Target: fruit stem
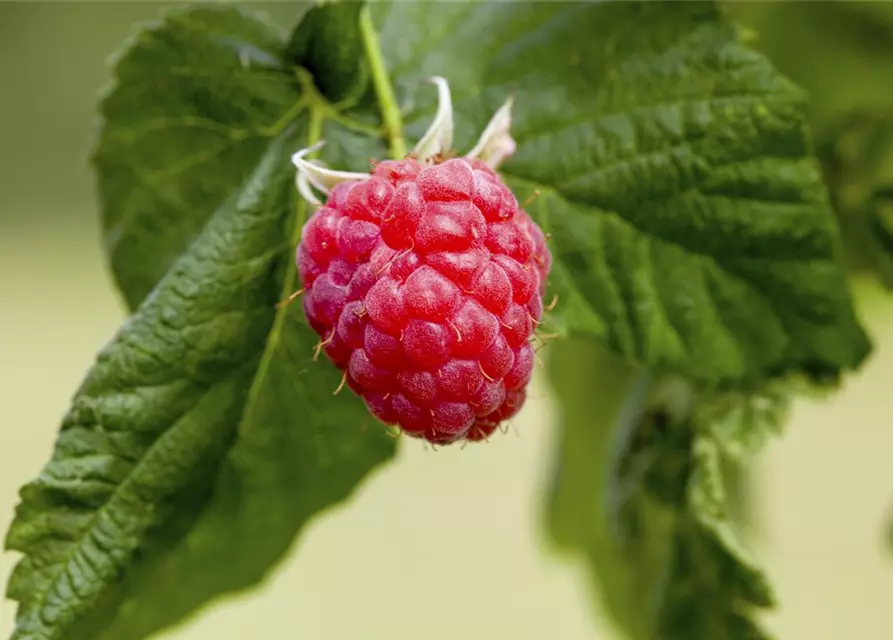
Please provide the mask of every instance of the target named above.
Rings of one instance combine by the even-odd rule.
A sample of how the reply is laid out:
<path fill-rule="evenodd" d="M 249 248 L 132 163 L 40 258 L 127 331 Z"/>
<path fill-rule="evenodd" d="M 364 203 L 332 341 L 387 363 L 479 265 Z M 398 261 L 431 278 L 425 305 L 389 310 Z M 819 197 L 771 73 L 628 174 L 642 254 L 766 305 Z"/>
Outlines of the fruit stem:
<path fill-rule="evenodd" d="M 372 81 L 380 107 L 385 130 L 390 146 L 391 156 L 395 159 L 403 159 L 406 154 L 406 147 L 403 132 L 402 116 L 399 109 L 381 50 L 377 34 L 372 21 L 370 10 L 368 5 L 362 9 L 360 17 L 360 30 L 369 64 Z"/>
<path fill-rule="evenodd" d="M 323 112 L 319 109 L 315 109 L 311 108 L 309 113 L 308 124 L 308 142 L 310 142 L 312 146 L 318 143 L 322 138 L 322 129 L 324 118 Z M 312 153 L 311 155 L 316 155 Z"/>

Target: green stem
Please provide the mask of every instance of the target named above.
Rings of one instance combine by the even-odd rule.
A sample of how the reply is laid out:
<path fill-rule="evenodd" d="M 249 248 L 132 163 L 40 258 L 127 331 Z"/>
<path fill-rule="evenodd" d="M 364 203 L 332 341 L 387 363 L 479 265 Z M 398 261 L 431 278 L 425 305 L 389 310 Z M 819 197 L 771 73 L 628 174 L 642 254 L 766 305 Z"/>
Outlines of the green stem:
<path fill-rule="evenodd" d="M 374 126 L 344 115 L 343 110 L 347 108 L 344 103 L 334 104 L 328 101 L 316 88 L 313 77 L 309 71 L 302 67 L 295 67 L 295 74 L 301 87 L 303 99 L 299 103 L 317 110 L 316 116 L 319 121 L 316 126 L 320 126 L 323 119 L 331 119 L 348 128 L 371 135 L 378 136 L 382 135 L 382 128 Z M 294 115 L 287 116 L 293 119 Z M 295 114 L 300 113 L 299 109 Z"/>
<path fill-rule="evenodd" d="M 362 11 L 360 18 L 360 29 L 370 69 L 373 84 L 382 114 L 385 131 L 390 145 L 391 156 L 395 159 L 402 159 L 406 154 L 406 147 L 403 132 L 402 116 L 396 101 L 390 78 L 382 54 L 377 34 L 373 25 L 369 7 L 365 6 Z"/>
<path fill-rule="evenodd" d="M 281 134 L 297 117 L 308 105 L 308 99 L 303 97 L 294 103 L 286 113 L 270 126 L 260 129 L 261 135 L 271 138 L 274 138 Z"/>
<path fill-rule="evenodd" d="M 312 146 L 321 140 L 322 136 L 322 127 L 325 117 L 324 110 L 314 105 L 309 111 L 308 134 L 308 146 Z"/>

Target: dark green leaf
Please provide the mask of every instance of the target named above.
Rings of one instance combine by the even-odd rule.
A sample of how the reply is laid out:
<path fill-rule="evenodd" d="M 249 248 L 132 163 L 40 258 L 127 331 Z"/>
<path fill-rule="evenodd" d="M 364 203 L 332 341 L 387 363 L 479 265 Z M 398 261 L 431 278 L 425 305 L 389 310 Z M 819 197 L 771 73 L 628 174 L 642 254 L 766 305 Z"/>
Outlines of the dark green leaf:
<path fill-rule="evenodd" d="M 281 295 L 281 271 L 290 253 L 284 242 L 293 226 L 293 177 L 285 162 L 290 148 L 277 141 L 237 197 L 219 209 L 190 249 L 179 259 L 101 356 L 74 400 L 52 459 L 41 475 L 21 491 L 23 500 L 7 539 L 7 547 L 27 553 L 12 577 L 8 594 L 22 602 L 15 639 L 140 638 L 183 617 L 212 596 L 257 583 L 290 546 L 297 530 L 316 512 L 343 499 L 370 469 L 393 454 L 393 444 L 375 430 L 362 431 L 368 419 L 360 403 L 349 399 L 323 404 L 339 381 L 335 372 L 310 361 L 315 339 L 295 308 L 274 315 L 274 304 Z M 106 614 L 118 612 L 111 626 Z"/>
<path fill-rule="evenodd" d="M 299 101 L 298 77 L 280 60 L 285 36 L 269 25 L 232 7 L 169 10 L 162 22 L 149 25 L 135 33 L 115 62 L 115 80 L 100 105 L 102 123 L 92 160 L 98 176 L 98 189 L 105 237 L 113 274 L 130 307 L 134 309 L 199 233 L 212 213 L 250 174 L 269 143 L 307 105 Z"/>
<path fill-rule="evenodd" d="M 334 113 L 309 83 L 282 63 L 283 37 L 231 7 L 200 7 L 169 13 L 162 24 L 139 33 L 118 61 L 116 89 L 104 99 L 104 123 L 95 156 L 113 269 L 126 298 L 139 308 L 97 360 L 67 415 L 52 459 L 37 479 L 26 485 L 6 545 L 25 554 L 9 582 L 9 595 L 21 602 L 15 640 L 137 640 L 184 618 L 213 597 L 257 584 L 289 549 L 297 533 L 315 513 L 344 500 L 369 471 L 393 455 L 394 443 L 372 423 L 361 402 L 348 394 L 332 398 L 341 376 L 329 365 L 311 361 L 317 337 L 305 324 L 299 304 L 276 311 L 275 304 L 294 289 L 293 253 L 305 207 L 298 205 L 289 154 L 324 133 L 333 140 L 330 158 L 344 154 L 362 123 L 345 114 L 335 125 L 324 120 Z M 359 148 L 382 148 L 381 142 L 368 133 Z"/>
<path fill-rule="evenodd" d="M 323 112 L 323 136 L 327 141 L 325 156 L 330 163 L 352 169 L 368 167 L 368 159 L 382 156 L 384 147 L 378 137 L 376 106 L 367 99 L 348 114 L 336 112 L 317 92 L 314 78 L 285 59 L 283 52 L 287 44 L 284 32 L 235 7 L 199 6 L 168 11 L 161 22 L 139 30 L 116 59 L 114 81 L 100 105 L 102 124 L 92 159 L 97 175 L 105 239 L 113 274 L 130 307 L 134 309 L 176 258 L 187 248 L 216 207 L 249 175 L 268 143 L 296 118 L 305 121 L 311 106 Z M 341 4 L 326 5 L 326 10 L 342 15 Z M 324 17 L 317 8 L 309 13 L 318 22 Z"/>
<path fill-rule="evenodd" d="M 623 365 L 587 340 L 555 341 L 548 372 L 562 409 L 562 436 L 549 505 L 549 532 L 562 548 L 582 555 L 604 607 L 627 636 L 636 640 L 747 639 L 766 638 L 754 620 L 753 613 L 774 603 L 771 589 L 738 540 L 729 511 L 723 452 L 733 452 L 744 463 L 758 441 L 781 426 L 783 394 L 774 388 L 756 395 L 740 394 L 694 396 L 691 387 L 682 381 L 651 383 L 650 378 Z"/>
<path fill-rule="evenodd" d="M 567 315 L 557 324 L 602 335 L 614 352 L 658 370 L 680 372 L 702 381 L 733 380 L 796 369 L 822 374 L 856 366 L 868 352 L 869 344 L 854 315 L 844 270 L 837 261 L 839 237 L 815 158 L 810 153 L 803 112 L 804 96 L 763 57 L 740 43 L 736 28 L 722 19 L 712 3 L 483 3 L 395 4 L 384 21 L 382 40 L 394 67 L 404 99 L 415 94 L 420 78 L 434 73 L 449 76 L 456 88 L 458 151 L 466 150 L 487 116 L 509 92 L 515 92 L 514 133 L 520 148 L 503 170 L 522 200 L 536 188 L 541 196 L 529 207 L 550 234 L 557 267 L 551 285 Z M 426 95 L 409 113 L 410 132 L 419 132 L 432 107 Z M 408 34 L 405 24 L 419 25 Z"/>
<path fill-rule="evenodd" d="M 342 0 L 334 3 L 328 2 L 310 9 L 293 34 L 286 50 L 286 59 L 293 64 L 305 68 L 313 77 L 322 94 L 330 101 L 337 102 L 362 94 L 368 83 L 368 68 L 363 55 L 363 43 L 359 29 L 359 21 L 364 2 Z"/>

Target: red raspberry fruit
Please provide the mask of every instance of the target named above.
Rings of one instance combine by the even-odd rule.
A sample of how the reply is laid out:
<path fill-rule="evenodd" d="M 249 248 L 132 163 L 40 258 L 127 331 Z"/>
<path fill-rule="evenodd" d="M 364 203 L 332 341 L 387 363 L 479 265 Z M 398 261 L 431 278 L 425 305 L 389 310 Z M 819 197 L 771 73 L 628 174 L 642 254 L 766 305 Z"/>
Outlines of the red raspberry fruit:
<path fill-rule="evenodd" d="M 302 306 L 330 361 L 345 372 L 347 385 L 364 399 L 371 413 L 386 425 L 398 425 L 404 433 L 436 443 L 484 439 L 521 409 L 534 364 L 534 353 L 530 340 L 543 312 L 543 296 L 551 260 L 542 231 L 518 205 L 516 198 L 492 168 L 478 158 L 441 159 L 438 155 L 431 163 L 413 158 L 378 163 L 366 179 L 339 182 L 304 227 L 295 258 L 305 293 Z"/>

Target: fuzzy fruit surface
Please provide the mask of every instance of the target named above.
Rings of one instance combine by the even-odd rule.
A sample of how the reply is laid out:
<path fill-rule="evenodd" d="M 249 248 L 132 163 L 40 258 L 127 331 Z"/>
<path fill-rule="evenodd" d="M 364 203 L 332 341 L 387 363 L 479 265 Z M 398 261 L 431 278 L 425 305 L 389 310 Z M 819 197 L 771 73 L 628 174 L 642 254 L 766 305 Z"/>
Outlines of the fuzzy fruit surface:
<path fill-rule="evenodd" d="M 338 184 L 305 225 L 295 259 L 304 289 L 303 304 L 306 316 L 332 362 L 346 372 L 347 386 L 363 398 L 372 414 L 385 424 L 399 426 L 404 433 L 436 443 L 484 439 L 521 409 L 534 364 L 534 352 L 530 341 L 543 312 L 543 296 L 551 259 L 542 233 L 495 171 L 482 162 L 459 157 L 429 166 L 410 159 L 377 163 L 367 180 Z"/>

